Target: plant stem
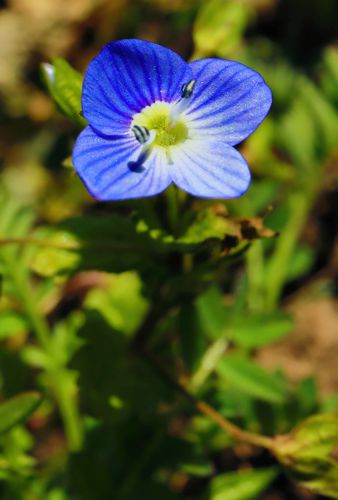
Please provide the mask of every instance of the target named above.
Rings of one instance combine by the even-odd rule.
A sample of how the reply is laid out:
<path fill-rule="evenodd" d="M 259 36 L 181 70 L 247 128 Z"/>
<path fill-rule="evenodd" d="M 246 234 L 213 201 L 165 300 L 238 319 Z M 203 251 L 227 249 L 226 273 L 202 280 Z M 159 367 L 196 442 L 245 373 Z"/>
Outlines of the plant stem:
<path fill-rule="evenodd" d="M 277 243 L 276 249 L 267 266 L 266 279 L 266 305 L 269 310 L 274 308 L 280 296 L 282 288 L 288 269 L 288 265 L 301 231 L 305 223 L 308 211 L 312 197 L 303 192 L 299 192 L 293 194 L 289 201 L 289 215 L 288 223 L 282 232 Z"/>
<path fill-rule="evenodd" d="M 274 446 L 274 439 L 269 437 L 243 430 L 225 418 L 206 402 L 196 398 L 182 385 L 176 380 L 172 378 L 159 361 L 147 352 L 142 351 L 143 355 L 163 378 L 173 387 L 199 411 L 210 419 L 223 430 L 230 434 L 235 440 L 241 441 L 249 444 L 267 449 L 272 450 Z"/>
<path fill-rule="evenodd" d="M 217 363 L 223 355 L 229 344 L 229 340 L 228 336 L 226 337 L 222 337 L 214 342 L 207 350 L 204 355 L 201 361 L 200 366 L 194 374 L 191 379 L 190 384 L 190 388 L 193 390 L 201 386 L 213 371 Z"/>
<path fill-rule="evenodd" d="M 178 193 L 177 189 L 173 184 L 165 191 L 165 195 L 167 204 L 167 216 L 170 228 L 174 236 L 177 236 L 178 228 L 179 205 L 178 198 Z"/>
<path fill-rule="evenodd" d="M 51 379 L 58 404 L 63 421 L 69 447 L 70 451 L 76 451 L 80 449 L 82 445 L 83 433 L 81 419 L 78 410 L 74 392 L 74 386 L 71 374 L 68 370 L 62 369 L 51 374 Z"/>
<path fill-rule="evenodd" d="M 248 304 L 250 311 L 262 311 L 264 307 L 264 257 L 262 241 L 256 240 L 251 245 L 246 254 L 246 261 L 248 281 Z"/>

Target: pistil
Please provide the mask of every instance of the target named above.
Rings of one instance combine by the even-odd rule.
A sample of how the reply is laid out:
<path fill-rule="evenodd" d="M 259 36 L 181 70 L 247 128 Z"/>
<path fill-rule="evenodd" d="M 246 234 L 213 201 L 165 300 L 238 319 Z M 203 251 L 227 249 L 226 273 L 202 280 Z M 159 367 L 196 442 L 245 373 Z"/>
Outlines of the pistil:
<path fill-rule="evenodd" d="M 148 157 L 153 147 L 158 147 L 163 148 L 169 164 L 172 163 L 170 148 L 184 142 L 188 139 L 188 130 L 183 117 L 180 117 L 188 107 L 191 101 L 196 81 L 192 80 L 182 86 L 180 99 L 174 104 L 158 101 L 151 105 L 146 107 L 139 113 L 134 116 L 131 129 L 137 140 L 142 146 L 139 156 L 137 160 L 128 164 L 129 168 L 134 171 L 144 171 L 143 165 Z"/>

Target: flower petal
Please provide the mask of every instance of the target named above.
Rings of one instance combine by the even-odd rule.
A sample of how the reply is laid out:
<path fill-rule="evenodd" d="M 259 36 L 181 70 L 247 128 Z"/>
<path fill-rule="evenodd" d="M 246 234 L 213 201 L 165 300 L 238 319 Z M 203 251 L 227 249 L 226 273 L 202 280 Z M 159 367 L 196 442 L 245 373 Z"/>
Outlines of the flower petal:
<path fill-rule="evenodd" d="M 83 114 L 91 126 L 100 133 L 107 136 L 120 135 L 126 133 L 134 114 L 139 112 L 145 107 L 157 101 L 173 102 L 180 97 L 182 85 L 192 79 L 192 72 L 188 64 L 177 54 L 169 49 L 153 43 L 140 40 L 119 40 L 107 44 L 89 65 L 84 79 L 82 99 Z"/>
<path fill-rule="evenodd" d="M 196 136 L 220 136 L 227 144 L 236 145 L 250 135 L 264 119 L 270 108 L 272 100 L 271 91 L 259 73 L 237 62 L 218 59 L 204 59 L 190 63 L 196 83 L 190 106 L 186 113 L 186 117 L 189 123 L 189 129 Z"/>
<path fill-rule="evenodd" d="M 246 162 L 239 152 L 231 146 L 222 141 L 211 138 L 204 140 L 190 140 L 171 151 L 171 158 L 173 163 L 170 167 L 171 175 L 173 182 L 182 189 L 193 195 L 200 197 L 215 198 L 232 198 L 241 196 L 248 188 L 251 178 L 249 169 Z"/>
<path fill-rule="evenodd" d="M 124 137 L 106 138 L 100 137 L 89 125 L 79 136 L 76 142 L 73 154 L 73 161 L 75 169 L 92 195 L 96 198 L 104 201 L 128 199 L 151 196 L 159 193 L 168 187 L 171 181 L 165 156 L 152 151 L 149 157 L 144 163 L 143 168 L 134 168 L 134 163 L 138 159 L 141 149 L 139 144 L 132 135 Z"/>

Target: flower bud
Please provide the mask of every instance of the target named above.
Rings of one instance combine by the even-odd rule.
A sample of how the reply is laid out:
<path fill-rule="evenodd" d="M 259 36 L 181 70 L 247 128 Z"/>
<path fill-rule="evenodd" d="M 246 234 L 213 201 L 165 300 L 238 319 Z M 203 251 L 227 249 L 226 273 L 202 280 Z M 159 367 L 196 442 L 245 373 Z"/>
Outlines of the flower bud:
<path fill-rule="evenodd" d="M 338 414 L 324 414 L 311 417 L 304 421 L 288 434 L 277 438 L 275 442 L 274 453 L 276 457 L 282 464 L 288 468 L 294 478 L 303 486 L 316 493 L 325 495 L 331 498 L 338 499 Z"/>

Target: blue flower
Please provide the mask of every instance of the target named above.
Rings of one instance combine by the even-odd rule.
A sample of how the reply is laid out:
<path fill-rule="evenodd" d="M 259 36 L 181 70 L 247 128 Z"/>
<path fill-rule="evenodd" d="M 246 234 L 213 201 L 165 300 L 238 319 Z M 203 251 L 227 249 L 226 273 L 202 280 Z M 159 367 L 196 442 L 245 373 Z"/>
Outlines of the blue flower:
<path fill-rule="evenodd" d="M 83 114 L 90 125 L 78 136 L 73 155 L 73 162 L 76 170 L 91 194 L 101 200 L 128 199 L 155 195 L 166 189 L 172 182 L 185 191 L 199 197 L 222 198 L 238 197 L 246 191 L 250 183 L 250 173 L 246 162 L 239 152 L 233 147 L 253 132 L 265 117 L 271 105 L 271 91 L 258 73 L 240 63 L 219 59 L 202 59 L 188 64 L 175 52 L 153 43 L 140 40 L 121 40 L 107 44 L 91 62 L 84 78 L 82 100 Z"/>

